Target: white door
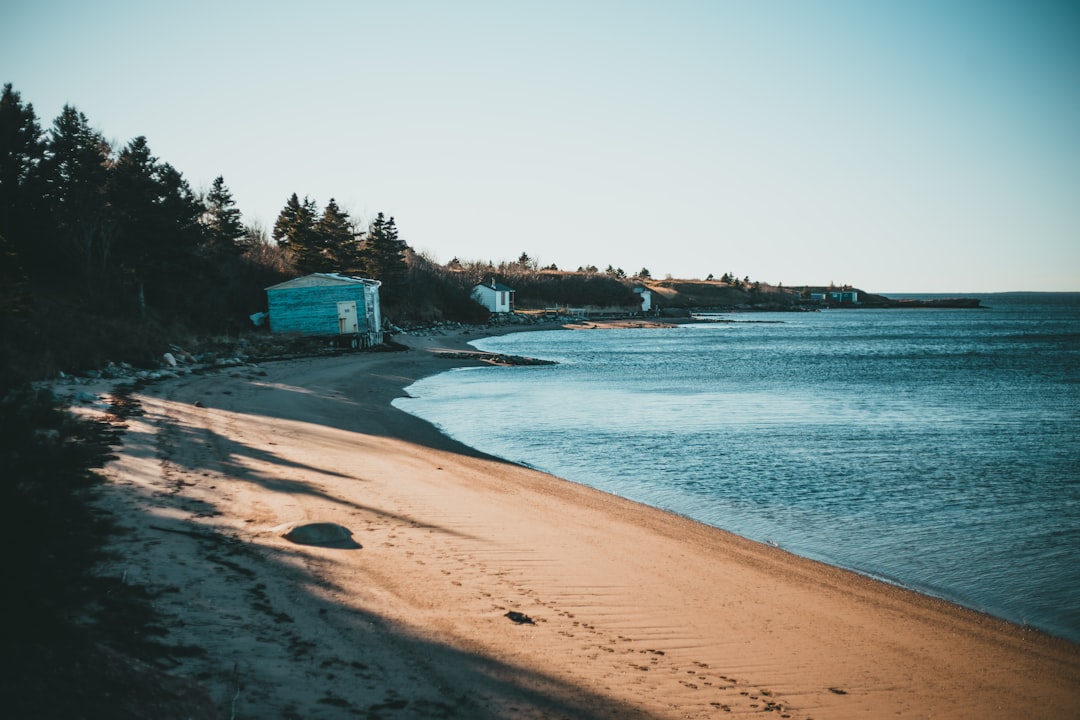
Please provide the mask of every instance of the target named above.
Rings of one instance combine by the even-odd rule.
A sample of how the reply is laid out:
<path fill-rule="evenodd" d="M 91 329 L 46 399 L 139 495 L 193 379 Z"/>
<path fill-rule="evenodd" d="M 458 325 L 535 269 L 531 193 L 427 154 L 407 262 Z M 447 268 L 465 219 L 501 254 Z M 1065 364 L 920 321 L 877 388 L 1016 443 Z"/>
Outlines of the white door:
<path fill-rule="evenodd" d="M 376 291 L 369 288 L 365 292 L 364 297 L 365 303 L 366 332 L 377 332 L 381 325 L 381 320 L 378 312 Z"/>
<path fill-rule="evenodd" d="M 339 334 L 353 334 L 358 332 L 356 302 L 354 301 L 338 301 L 337 306 L 339 329 Z"/>

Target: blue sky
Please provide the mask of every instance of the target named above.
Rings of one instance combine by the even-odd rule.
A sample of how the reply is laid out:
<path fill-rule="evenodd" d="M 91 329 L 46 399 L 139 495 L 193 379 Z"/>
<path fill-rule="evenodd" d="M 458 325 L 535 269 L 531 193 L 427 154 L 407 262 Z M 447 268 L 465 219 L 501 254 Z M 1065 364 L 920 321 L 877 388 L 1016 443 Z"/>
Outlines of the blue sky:
<path fill-rule="evenodd" d="M 331 197 L 354 216 L 395 215 L 403 240 L 440 260 L 515 260 L 521 252 L 568 270 L 590 264 L 685 278 L 730 272 L 784 285 L 852 283 L 872 292 L 983 292 L 999 290 L 1080 290 L 1080 3 L 1044 0 L 902 0 L 583 2 L 380 2 L 313 0 L 305 4 L 192 0 L 185 3 L 35 0 L 0 7 L 0 82 L 11 82 L 47 128 L 68 102 L 118 145 L 145 134 L 155 155 L 177 167 L 197 190 L 223 175 L 246 219 L 270 227 L 293 191 L 324 206 Z"/>

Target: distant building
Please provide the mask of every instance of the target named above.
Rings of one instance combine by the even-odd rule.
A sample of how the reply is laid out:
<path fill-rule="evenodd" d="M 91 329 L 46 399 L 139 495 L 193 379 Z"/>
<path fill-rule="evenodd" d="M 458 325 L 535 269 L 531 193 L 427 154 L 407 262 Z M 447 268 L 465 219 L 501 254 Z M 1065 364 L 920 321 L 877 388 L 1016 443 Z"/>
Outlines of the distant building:
<path fill-rule="evenodd" d="M 353 336 L 361 346 L 377 345 L 383 342 L 379 288 L 381 283 L 375 280 L 329 273 L 314 273 L 266 288 L 270 329 L 273 333 L 294 333 L 309 335 Z"/>
<path fill-rule="evenodd" d="M 652 308 L 651 299 L 652 295 L 652 291 L 643 287 L 634 288 L 634 292 L 640 295 L 641 303 L 640 311 L 644 314 L 648 314 Z"/>
<path fill-rule="evenodd" d="M 831 301 L 843 304 L 858 304 L 858 292 L 853 290 L 844 290 L 840 291 L 834 290 L 830 290 L 828 294 Z"/>
<path fill-rule="evenodd" d="M 474 300 L 493 313 L 508 313 L 513 311 L 514 303 L 514 290 L 507 286 L 497 283 L 493 280 L 475 285 L 472 290 L 471 295 Z"/>
<path fill-rule="evenodd" d="M 810 299 L 814 301 L 825 302 L 830 302 L 840 304 L 859 304 L 858 291 L 852 290 L 830 290 L 826 292 L 811 292 Z"/>

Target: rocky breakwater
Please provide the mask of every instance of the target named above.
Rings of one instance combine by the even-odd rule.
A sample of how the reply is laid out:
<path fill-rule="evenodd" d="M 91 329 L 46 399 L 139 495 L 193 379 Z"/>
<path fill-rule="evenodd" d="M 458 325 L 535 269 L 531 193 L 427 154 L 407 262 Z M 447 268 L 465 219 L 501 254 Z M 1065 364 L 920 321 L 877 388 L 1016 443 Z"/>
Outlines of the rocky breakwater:
<path fill-rule="evenodd" d="M 554 361 L 534 358 L 529 357 L 477 351 L 441 351 L 434 354 L 440 358 L 454 360 L 475 360 L 496 365 L 521 366 L 530 366 L 553 365 L 558 364 Z"/>
<path fill-rule="evenodd" d="M 897 308 L 957 308 L 961 309 L 976 308 L 982 308 L 980 299 L 976 298 L 932 298 L 930 299 L 898 299 L 890 300 L 887 306 Z"/>

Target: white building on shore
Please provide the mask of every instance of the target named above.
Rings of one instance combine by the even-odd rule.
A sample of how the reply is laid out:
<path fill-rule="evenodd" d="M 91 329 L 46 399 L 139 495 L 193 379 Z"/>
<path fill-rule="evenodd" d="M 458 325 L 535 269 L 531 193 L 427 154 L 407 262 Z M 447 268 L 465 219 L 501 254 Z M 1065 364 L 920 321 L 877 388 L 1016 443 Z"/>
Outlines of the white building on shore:
<path fill-rule="evenodd" d="M 477 302 L 493 313 L 509 313 L 513 311 L 514 303 L 514 290 L 508 286 L 497 283 L 492 279 L 488 282 L 475 285 L 471 294 L 472 298 Z"/>

